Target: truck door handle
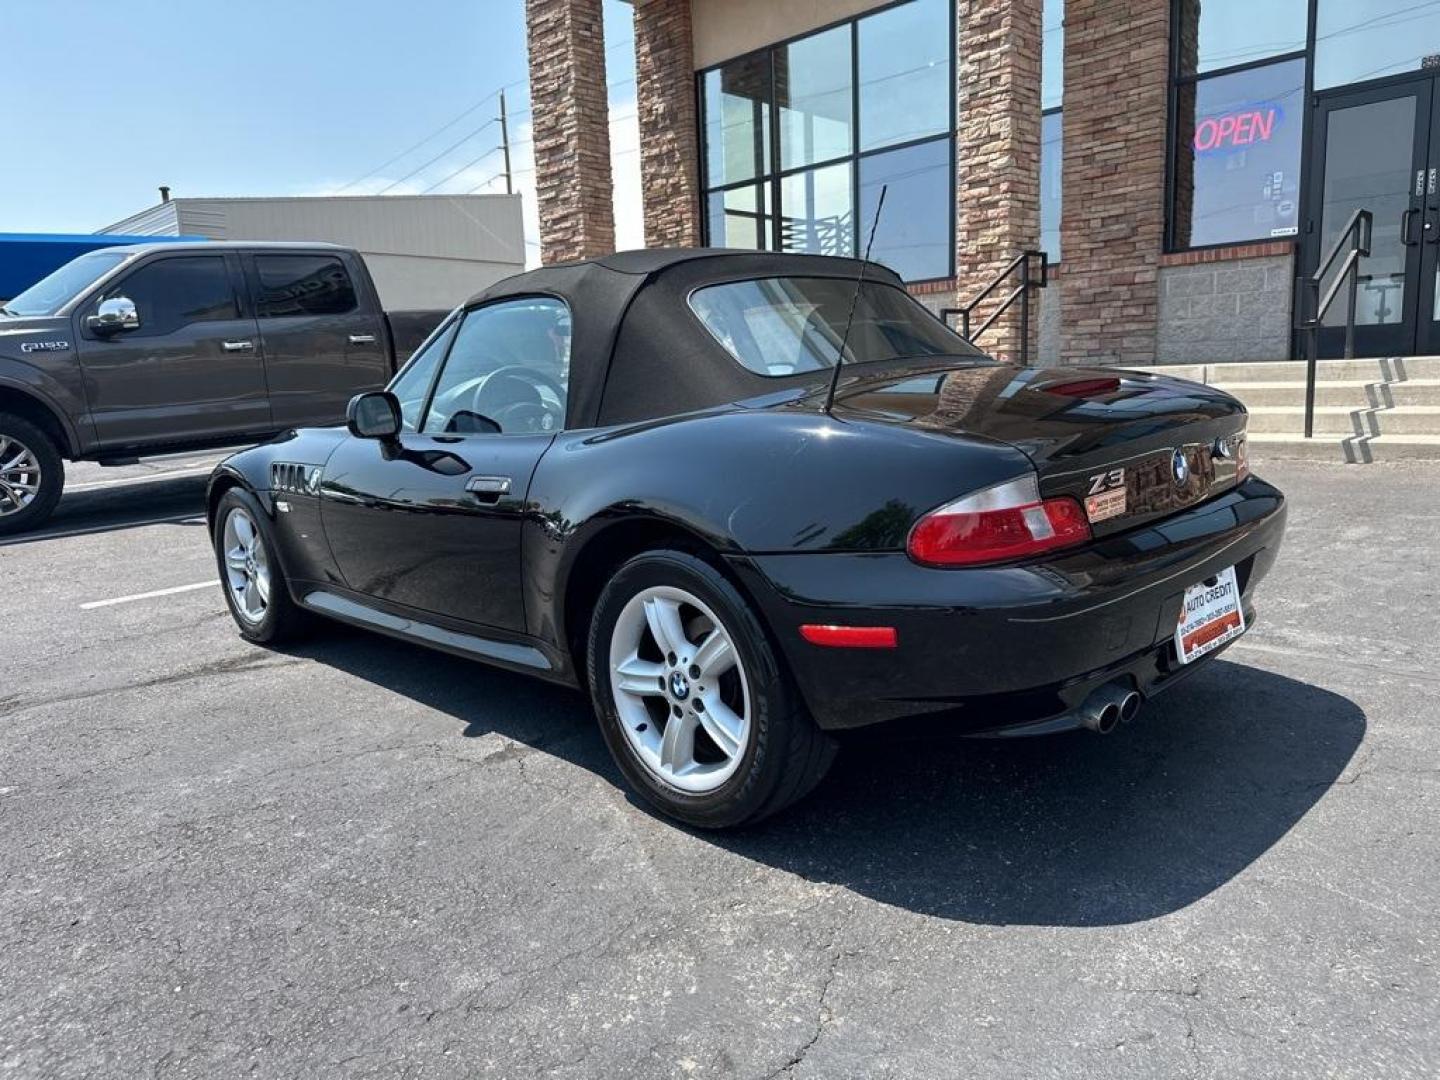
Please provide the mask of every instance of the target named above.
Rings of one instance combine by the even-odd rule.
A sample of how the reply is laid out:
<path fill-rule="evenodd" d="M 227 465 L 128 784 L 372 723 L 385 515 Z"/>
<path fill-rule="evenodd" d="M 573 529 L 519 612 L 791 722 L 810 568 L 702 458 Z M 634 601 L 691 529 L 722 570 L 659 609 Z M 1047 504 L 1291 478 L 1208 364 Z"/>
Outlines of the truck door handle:
<path fill-rule="evenodd" d="M 222 341 L 222 349 L 227 352 L 237 352 L 250 351 L 254 349 L 254 342 L 247 340 L 242 340 L 238 341 Z"/>
<path fill-rule="evenodd" d="M 358 345 L 375 343 L 377 337 L 373 334 L 351 334 L 348 339 L 351 344 Z"/>
<path fill-rule="evenodd" d="M 511 478 L 498 476 L 473 476 L 466 482 L 466 491 L 475 496 L 479 502 L 492 504 L 498 502 L 501 497 L 509 493 L 511 488 Z"/>

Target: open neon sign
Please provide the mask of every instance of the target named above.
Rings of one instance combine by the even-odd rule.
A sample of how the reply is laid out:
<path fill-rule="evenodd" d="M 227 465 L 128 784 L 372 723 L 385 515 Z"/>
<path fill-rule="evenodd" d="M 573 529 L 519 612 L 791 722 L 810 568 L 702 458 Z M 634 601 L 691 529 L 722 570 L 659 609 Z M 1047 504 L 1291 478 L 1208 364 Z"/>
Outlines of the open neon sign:
<path fill-rule="evenodd" d="M 1271 141 L 1278 121 L 1283 119 L 1282 111 L 1275 105 L 1263 105 L 1256 107 L 1250 107 L 1206 118 L 1197 124 L 1193 140 L 1194 151 L 1201 153 L 1228 150 Z"/>

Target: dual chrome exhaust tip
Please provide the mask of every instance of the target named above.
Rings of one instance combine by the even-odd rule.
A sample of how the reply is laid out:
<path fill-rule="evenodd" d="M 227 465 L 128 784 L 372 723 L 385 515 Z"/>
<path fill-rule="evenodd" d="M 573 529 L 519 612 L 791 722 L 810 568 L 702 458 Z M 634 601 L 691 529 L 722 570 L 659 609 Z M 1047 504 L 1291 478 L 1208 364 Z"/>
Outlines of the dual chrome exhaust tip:
<path fill-rule="evenodd" d="M 1077 711 L 1082 726 L 1098 734 L 1109 734 L 1122 722 L 1128 722 L 1136 716 L 1143 701 L 1139 693 L 1119 680 L 1097 688 L 1086 698 Z"/>

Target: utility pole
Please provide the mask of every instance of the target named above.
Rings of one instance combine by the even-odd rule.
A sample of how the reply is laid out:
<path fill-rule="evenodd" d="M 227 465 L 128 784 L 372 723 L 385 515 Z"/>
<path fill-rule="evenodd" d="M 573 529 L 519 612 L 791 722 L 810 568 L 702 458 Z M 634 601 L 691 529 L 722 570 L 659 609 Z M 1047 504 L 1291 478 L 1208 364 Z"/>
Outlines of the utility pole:
<path fill-rule="evenodd" d="M 512 174 L 511 169 L 510 146 L 508 136 L 508 127 L 505 92 L 502 87 L 499 94 L 499 118 L 501 133 L 501 142 L 503 153 L 505 185 L 507 194 L 513 194 Z"/>

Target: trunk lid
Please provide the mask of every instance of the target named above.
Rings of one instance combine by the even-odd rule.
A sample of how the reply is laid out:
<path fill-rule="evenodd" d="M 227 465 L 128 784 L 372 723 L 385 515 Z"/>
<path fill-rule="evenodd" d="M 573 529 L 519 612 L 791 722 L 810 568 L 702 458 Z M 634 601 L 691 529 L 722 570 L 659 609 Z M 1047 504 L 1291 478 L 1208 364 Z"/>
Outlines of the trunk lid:
<path fill-rule="evenodd" d="M 1094 535 L 1102 536 L 1153 521 L 1196 504 L 1236 485 L 1238 462 L 1244 459 L 1245 408 L 1229 394 L 1186 380 L 1144 372 L 1103 368 L 1046 368 L 988 364 L 953 366 L 857 373 L 836 397 L 837 418 L 909 425 L 932 431 L 986 436 L 1015 446 L 1034 462 L 1043 497 L 1072 496 L 1086 507 Z"/>

